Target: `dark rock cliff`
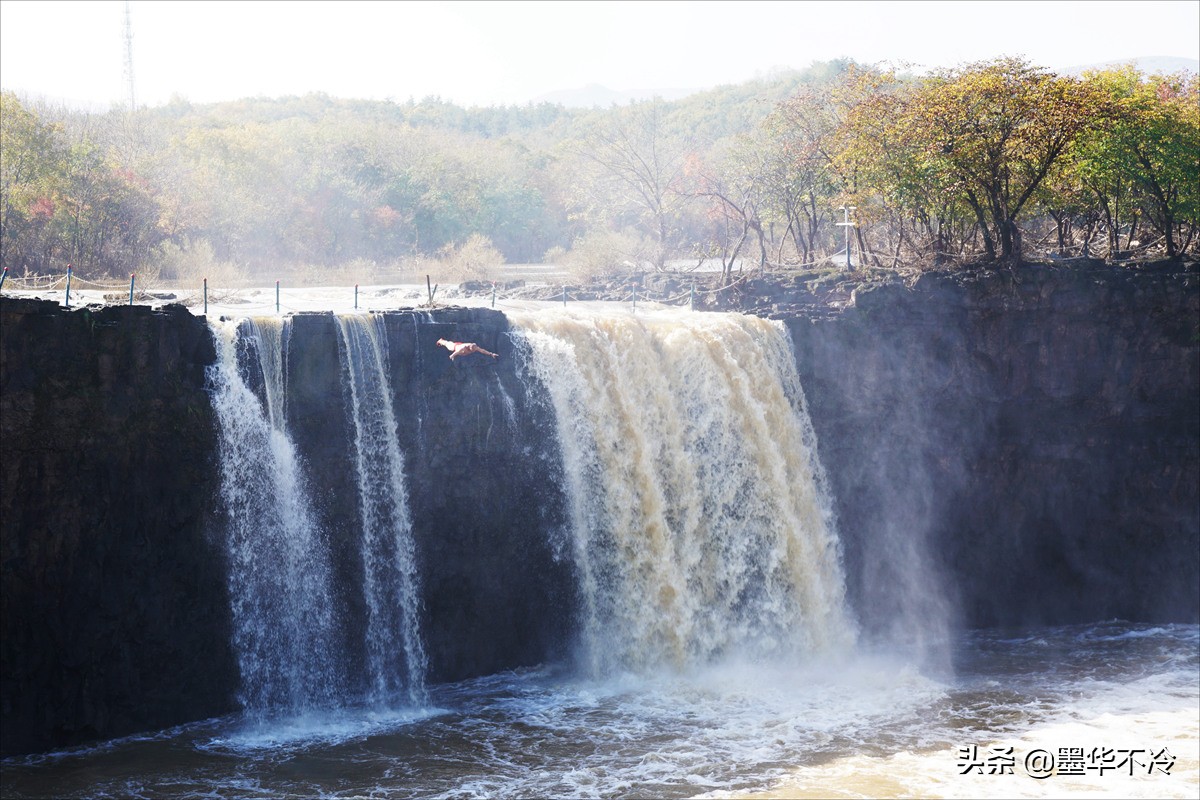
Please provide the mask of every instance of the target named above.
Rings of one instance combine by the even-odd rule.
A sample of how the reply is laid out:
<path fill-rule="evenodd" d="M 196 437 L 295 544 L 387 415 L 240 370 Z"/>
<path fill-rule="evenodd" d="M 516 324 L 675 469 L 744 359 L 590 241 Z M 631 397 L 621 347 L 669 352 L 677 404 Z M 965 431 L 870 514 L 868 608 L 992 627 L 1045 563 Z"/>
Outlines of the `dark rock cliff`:
<path fill-rule="evenodd" d="M 0 706 L 3 754 L 41 749 L 201 719 L 233 708 L 229 688 L 237 679 L 229 641 L 229 612 L 219 539 L 206 527 L 216 485 L 214 414 L 205 387 L 205 367 L 215 356 L 207 325 L 180 307 L 155 311 L 138 305 L 68 311 L 51 302 L 5 298 L 0 303 L 0 431 L 4 448 L 0 457 L 0 647 Z"/>
<path fill-rule="evenodd" d="M 955 623 L 971 626 L 1067 623 L 1107 619 L 1196 622 L 1200 617 L 1200 277 L 1192 270 L 1139 275 L 1126 269 L 1057 269 L 1033 266 L 1012 272 L 923 276 L 910 285 L 859 286 L 849 307 L 837 313 L 788 318 L 823 460 L 836 496 L 852 597 L 868 629 L 918 628 L 922 618 L 947 612 Z M 776 301 L 790 303 L 789 292 L 775 290 Z"/>
<path fill-rule="evenodd" d="M 568 563 L 555 558 L 547 532 L 559 524 L 562 504 L 555 443 L 544 433 L 554 427 L 545 409 L 527 400 L 502 314 L 490 310 L 451 308 L 431 312 L 405 311 L 384 314 L 393 402 L 405 467 L 421 587 L 424 632 L 432 681 L 452 681 L 564 656 L 574 600 Z M 359 510 L 338 347 L 338 329 L 332 313 L 294 315 L 287 357 L 288 425 L 310 478 L 323 529 L 330 532 L 341 586 L 358 586 L 363 571 L 357 552 Z M 496 360 L 477 354 L 451 362 L 447 351 L 436 346 L 438 338 L 476 342 L 501 356 Z M 363 608 L 346 608 L 348 619 L 363 619 Z"/>

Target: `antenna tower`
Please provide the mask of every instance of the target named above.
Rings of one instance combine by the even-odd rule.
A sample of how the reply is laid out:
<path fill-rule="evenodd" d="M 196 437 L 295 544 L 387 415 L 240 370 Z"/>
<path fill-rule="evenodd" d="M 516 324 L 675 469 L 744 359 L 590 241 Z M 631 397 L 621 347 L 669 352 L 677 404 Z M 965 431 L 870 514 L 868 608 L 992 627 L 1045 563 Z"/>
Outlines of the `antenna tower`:
<path fill-rule="evenodd" d="M 136 111 L 134 84 L 133 59 L 133 38 L 130 3 L 126 0 L 125 5 L 124 42 L 124 75 L 128 90 L 128 95 L 130 110 L 132 112 Z"/>

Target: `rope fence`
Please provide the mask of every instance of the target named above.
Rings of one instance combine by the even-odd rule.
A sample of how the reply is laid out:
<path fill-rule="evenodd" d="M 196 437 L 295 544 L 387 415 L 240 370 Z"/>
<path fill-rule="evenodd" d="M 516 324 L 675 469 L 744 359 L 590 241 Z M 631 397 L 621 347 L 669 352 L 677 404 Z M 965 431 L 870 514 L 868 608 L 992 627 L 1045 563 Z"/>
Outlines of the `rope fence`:
<path fill-rule="evenodd" d="M 134 304 L 151 305 L 179 304 L 189 307 L 201 307 L 206 315 L 210 304 L 247 316 L 284 315 L 305 311 L 328 310 L 314 307 L 313 292 L 318 290 L 328 296 L 331 287 L 288 288 L 275 280 L 273 296 L 263 297 L 267 287 L 211 287 L 206 277 L 198 288 L 157 288 L 152 281 L 140 287 L 135 273 L 130 275 L 129 281 L 83 279 L 69 269 L 66 274 L 13 276 L 4 268 L 0 288 L 6 295 L 35 293 L 62 293 L 65 306 Z M 530 297 L 530 287 L 521 286 L 519 291 L 509 295 L 503 292 L 498 282 L 491 282 L 490 303 L 493 308 L 531 302 L 561 302 L 564 307 L 573 302 L 629 302 L 635 310 L 639 301 L 664 305 L 686 304 L 693 308 L 705 297 L 713 297 L 745 283 L 761 271 L 755 269 L 717 286 L 702 286 L 694 278 L 687 290 L 668 296 L 634 282 L 620 300 L 613 300 L 614 284 L 598 290 L 608 298 L 595 297 L 596 291 L 581 292 L 568 283 L 559 284 L 562 291 L 551 293 L 554 283 L 544 283 L 545 290 L 537 297 Z M 426 276 L 425 297 L 422 303 L 418 285 L 402 284 L 407 290 L 393 308 L 432 307 L 455 304 L 456 297 L 443 295 L 444 300 L 437 301 L 438 286 Z M 358 283 L 346 287 L 346 305 L 361 311 L 361 300 L 366 294 Z M 376 292 L 372 310 L 386 310 L 377 307 L 381 296 Z M 397 287 L 384 285 L 385 295 L 394 294 Z M 467 296 L 479 297 L 481 293 L 475 290 Z M 671 276 L 677 281 L 686 282 L 687 278 Z M 103 292 L 101 299 L 94 296 L 95 292 Z M 339 302 L 326 304 L 341 306 Z"/>

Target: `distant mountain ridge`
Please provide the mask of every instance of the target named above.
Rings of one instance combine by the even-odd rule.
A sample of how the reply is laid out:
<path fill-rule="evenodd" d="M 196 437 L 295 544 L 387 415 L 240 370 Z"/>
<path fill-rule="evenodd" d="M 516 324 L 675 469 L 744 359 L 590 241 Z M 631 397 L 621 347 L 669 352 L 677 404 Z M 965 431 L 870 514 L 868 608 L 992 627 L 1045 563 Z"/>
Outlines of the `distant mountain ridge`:
<path fill-rule="evenodd" d="M 561 105 L 570 108 L 604 108 L 614 105 L 624 105 L 631 102 L 647 100 L 658 97 L 666 101 L 677 100 L 705 90 L 704 88 L 668 88 L 625 90 L 614 90 L 598 84 L 590 84 L 580 88 L 554 91 L 540 95 L 533 100 L 534 105 L 546 102 Z"/>
<path fill-rule="evenodd" d="M 625 90 L 615 90 L 599 84 L 589 84 L 580 88 L 551 91 L 533 98 L 532 104 L 549 103 L 558 104 L 568 108 L 604 108 L 658 97 L 666 101 L 676 100 L 705 91 L 713 87 L 671 88 L 652 88 Z M 1078 76 L 1087 71 L 1118 67 L 1131 63 L 1144 74 L 1188 72 L 1200 73 L 1200 60 L 1186 57 L 1155 55 L 1112 60 L 1068 67 L 1057 71 L 1061 74 Z"/>
<path fill-rule="evenodd" d="M 1078 76 L 1087 71 L 1113 68 L 1132 63 L 1136 69 L 1147 75 L 1159 73 L 1169 74 L 1184 71 L 1195 73 L 1200 73 L 1200 60 L 1193 58 L 1170 56 L 1142 56 L 1131 58 L 1113 60 L 1091 64 L 1074 66 L 1060 71 L 1061 74 Z"/>

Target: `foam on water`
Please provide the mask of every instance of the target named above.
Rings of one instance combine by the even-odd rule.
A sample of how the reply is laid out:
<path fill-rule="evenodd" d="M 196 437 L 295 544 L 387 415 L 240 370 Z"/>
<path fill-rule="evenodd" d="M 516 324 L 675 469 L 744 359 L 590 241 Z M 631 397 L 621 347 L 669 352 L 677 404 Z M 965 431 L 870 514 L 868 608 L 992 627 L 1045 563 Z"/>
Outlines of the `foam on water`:
<path fill-rule="evenodd" d="M 637 796 L 674 797 L 939 797 L 1064 796 L 1196 797 L 1200 777 L 1197 627 L 1114 624 L 1032 631 L 1024 635 L 970 634 L 959 643 L 961 674 L 952 681 L 932 680 L 892 657 L 862 653 L 760 663 L 725 662 L 646 674 L 626 671 L 591 680 L 562 667 L 544 667 L 429 688 L 434 712 L 388 712 L 364 708 L 280 718 L 265 724 L 240 716 L 37 759 L 10 759 L 2 764 L 6 796 L 315 797 L 420 796 L 424 797 Z M 1175 758 L 1170 774 L 1055 776 L 1040 781 L 1020 772 L 1023 755 L 1038 747 L 1168 748 Z M 959 748 L 973 745 L 983 754 L 993 747 L 1012 747 L 1018 759 L 1016 775 L 960 775 Z"/>
<path fill-rule="evenodd" d="M 799 754 L 818 754 L 864 736 L 896 716 L 909 714 L 942 696 L 944 688 L 895 663 L 834 660 L 806 665 L 723 664 L 652 676 L 626 672 L 606 679 L 577 681 L 543 672 L 503 683 L 503 694 L 453 720 L 456 728 L 490 756 L 472 764 L 458 785 L 433 796 L 611 796 L 622 792 L 655 796 L 688 796 L 720 787 L 755 784 L 774 774 L 782 775 Z M 458 689 L 468 697 L 477 697 L 482 684 L 473 682 Z"/>
<path fill-rule="evenodd" d="M 444 709 L 403 707 L 392 709 L 373 708 L 351 708 L 278 717 L 266 720 L 258 717 L 248 717 L 197 746 L 200 750 L 235 755 L 258 755 L 267 753 L 274 757 L 287 752 L 298 752 L 314 746 L 332 747 L 394 731 L 401 727 L 445 713 Z"/>
<path fill-rule="evenodd" d="M 928 725 L 924 746 L 910 746 L 888 754 L 853 753 L 825 763 L 797 768 L 768 791 L 745 794 L 721 790 L 708 797 L 1062 797 L 1196 797 L 1200 790 L 1200 651 L 1197 647 L 1200 626 L 1135 626 L 1114 622 L 1091 626 L 1040 630 L 1037 635 L 1007 638 L 986 634 L 974 635 L 976 648 L 1002 653 L 1002 664 L 991 663 L 987 674 L 967 677 L 948 695 L 949 725 Z M 1031 753 L 1046 752 L 1058 757 L 1062 748 L 1076 748 L 1099 759 L 1084 764 L 1122 763 L 1121 750 L 1134 754 L 1133 763 L 1116 770 L 1085 767 L 1080 775 L 1026 768 L 1025 760 Z M 982 758 L 1010 748 L 1016 762 L 1009 775 L 969 769 L 963 749 L 974 745 Z M 1152 755 L 1166 749 L 1167 770 L 1154 769 Z M 1008 659 L 1025 661 L 1025 669 L 1014 674 Z M 1115 762 L 1102 762 L 1105 751 L 1115 753 Z M 1046 668 L 1048 650 L 1053 669 Z"/>

